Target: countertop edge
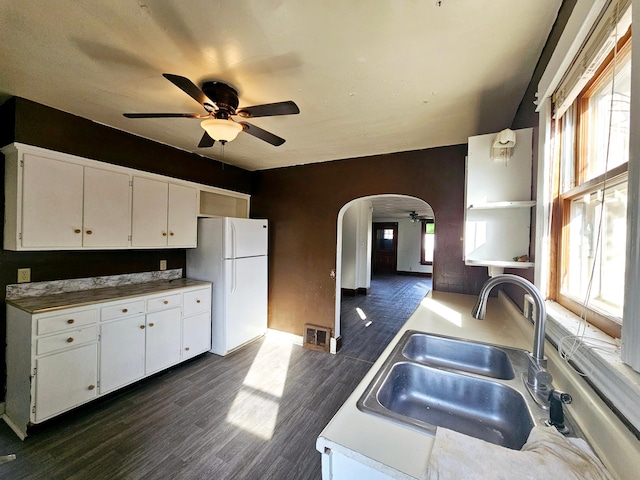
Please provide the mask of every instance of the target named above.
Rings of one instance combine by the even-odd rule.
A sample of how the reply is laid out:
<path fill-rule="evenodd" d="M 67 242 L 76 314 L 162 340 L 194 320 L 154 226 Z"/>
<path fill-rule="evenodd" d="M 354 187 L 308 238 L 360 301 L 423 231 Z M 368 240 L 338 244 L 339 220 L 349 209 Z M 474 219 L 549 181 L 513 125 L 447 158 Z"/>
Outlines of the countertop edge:
<path fill-rule="evenodd" d="M 32 315 L 92 305 L 107 302 L 163 293 L 174 290 L 203 287 L 213 284 L 211 282 L 184 278 L 169 280 L 164 280 L 93 289 L 82 290 L 45 296 L 23 297 L 5 300 L 6 304 L 26 312 Z M 76 300 L 82 296 L 87 296 L 86 300 Z"/>

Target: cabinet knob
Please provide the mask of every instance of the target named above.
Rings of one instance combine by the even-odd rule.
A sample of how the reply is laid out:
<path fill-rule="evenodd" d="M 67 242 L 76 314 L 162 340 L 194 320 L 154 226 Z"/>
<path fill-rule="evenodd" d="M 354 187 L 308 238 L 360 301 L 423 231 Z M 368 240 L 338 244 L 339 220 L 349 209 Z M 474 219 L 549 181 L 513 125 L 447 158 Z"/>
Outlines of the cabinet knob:
<path fill-rule="evenodd" d="M 169 236 L 170 234 L 170 236 L 174 236 L 174 232 L 170 232 Z"/>
<path fill-rule="evenodd" d="M 129 311 L 127 310 L 129 309 L 126 308 L 122 309 L 122 311 L 123 313 L 127 313 Z"/>
<path fill-rule="evenodd" d="M 162 302 L 165 304 L 165 305 L 169 303 L 169 302 L 170 301 L 166 300 Z"/>
<path fill-rule="evenodd" d="M 95 389 L 95 385 L 89 385 L 88 388 L 88 390 L 93 390 Z"/>
<path fill-rule="evenodd" d="M 73 319 L 68 319 L 67 322 L 69 324 L 73 324 L 75 320 Z"/>
<path fill-rule="evenodd" d="M 145 329 L 145 325 L 140 325 L 139 329 L 140 328 L 141 329 Z"/>
<path fill-rule="evenodd" d="M 191 348 L 187 347 L 186 346 L 185 351 L 189 351 L 190 349 Z"/>
<path fill-rule="evenodd" d="M 165 238 L 167 235 L 167 233 L 166 232 L 162 232 L 162 234 Z"/>
<path fill-rule="evenodd" d="M 92 234 L 92 230 L 87 230 L 86 233 L 87 235 L 91 235 Z"/>
<path fill-rule="evenodd" d="M 74 339 L 73 337 L 69 337 L 67 340 L 67 343 L 71 343 L 75 340 Z"/>
<path fill-rule="evenodd" d="M 149 323 L 148 325 L 149 327 L 153 327 L 154 325 L 154 323 Z"/>
<path fill-rule="evenodd" d="M 79 234 L 81 233 L 81 229 L 74 229 L 74 233 Z"/>

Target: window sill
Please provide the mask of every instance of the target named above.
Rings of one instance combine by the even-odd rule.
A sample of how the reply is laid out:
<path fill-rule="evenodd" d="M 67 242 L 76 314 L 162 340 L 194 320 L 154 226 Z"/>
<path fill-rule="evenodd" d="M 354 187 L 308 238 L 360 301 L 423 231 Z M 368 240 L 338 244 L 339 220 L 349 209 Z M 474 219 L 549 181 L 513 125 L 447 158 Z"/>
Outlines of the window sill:
<path fill-rule="evenodd" d="M 607 401 L 638 431 L 640 431 L 640 412 L 637 408 L 640 398 L 640 374 L 621 361 L 619 343 L 609 336 L 592 326 L 588 326 L 583 337 L 594 341 L 597 345 L 604 344 L 611 344 L 606 349 L 590 347 L 581 348 L 573 360 L 574 364 L 587 375 L 588 380 L 605 396 Z M 546 331 L 547 337 L 557 346 L 564 337 L 575 335 L 578 331 L 580 318 L 554 301 L 546 301 L 547 323 Z"/>

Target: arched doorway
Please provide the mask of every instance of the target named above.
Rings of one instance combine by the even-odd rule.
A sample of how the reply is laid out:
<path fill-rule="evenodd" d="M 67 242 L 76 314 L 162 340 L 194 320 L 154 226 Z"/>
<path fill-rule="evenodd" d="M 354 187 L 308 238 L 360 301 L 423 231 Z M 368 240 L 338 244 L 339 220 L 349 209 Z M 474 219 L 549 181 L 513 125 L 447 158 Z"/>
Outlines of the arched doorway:
<path fill-rule="evenodd" d="M 435 234 L 435 221 L 433 209 L 424 200 L 406 195 L 388 194 L 358 198 L 347 203 L 339 210 L 337 222 L 336 271 L 335 338 L 341 337 L 343 333 L 341 322 L 342 295 L 358 295 L 370 293 L 373 263 L 376 257 L 376 250 L 382 256 L 388 257 L 390 253 L 388 247 L 393 246 L 393 260 L 394 270 L 391 274 L 428 275 L 433 271 L 432 256 Z M 427 229 L 431 233 L 427 235 L 423 234 Z M 347 341 L 346 337 L 341 339 Z"/>

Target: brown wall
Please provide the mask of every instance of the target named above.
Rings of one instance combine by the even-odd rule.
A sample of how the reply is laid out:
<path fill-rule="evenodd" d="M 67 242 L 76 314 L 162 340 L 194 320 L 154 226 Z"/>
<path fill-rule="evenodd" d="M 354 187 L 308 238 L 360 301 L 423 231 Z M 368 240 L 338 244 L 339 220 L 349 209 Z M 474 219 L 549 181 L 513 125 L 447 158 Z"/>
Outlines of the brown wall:
<path fill-rule="evenodd" d="M 464 167 L 467 148 L 466 144 L 454 146 L 352 159 L 255 172 L 252 202 L 252 216 L 268 218 L 270 222 L 269 327 L 301 335 L 305 323 L 334 327 L 335 317 L 335 282 L 330 273 L 336 268 L 337 216 L 342 206 L 354 199 L 375 194 L 404 194 L 420 198 L 431 205 L 435 213 L 437 228 L 434 258 L 433 286 L 435 290 L 463 293 L 477 293 L 487 277 L 486 268 L 466 267 L 462 259 L 462 245 L 464 206 Z"/>
<path fill-rule="evenodd" d="M 2 146 L 15 141 L 123 166 L 243 192 L 250 193 L 251 175 L 248 171 L 221 163 L 150 141 L 29 101 L 18 98 L 12 98 L 0 107 L 0 142 Z M 151 250 L 71 251 L 37 252 L 17 252 L 0 250 L 0 369 L 0 378 L 4 378 L 6 308 L 4 302 L 5 285 L 16 283 L 17 268 L 30 267 L 33 282 L 142 272 L 158 270 L 160 259 L 167 259 L 168 269 L 185 268 L 186 256 L 184 249 Z M 4 212 L 4 207 L 0 212 L 0 239 L 3 234 Z M 4 198 L 4 182 L 0 182 L 0 198 Z M 0 154 L 0 166 L 4 172 L 4 159 Z M 5 397 L 0 389 L 0 399 Z"/>

